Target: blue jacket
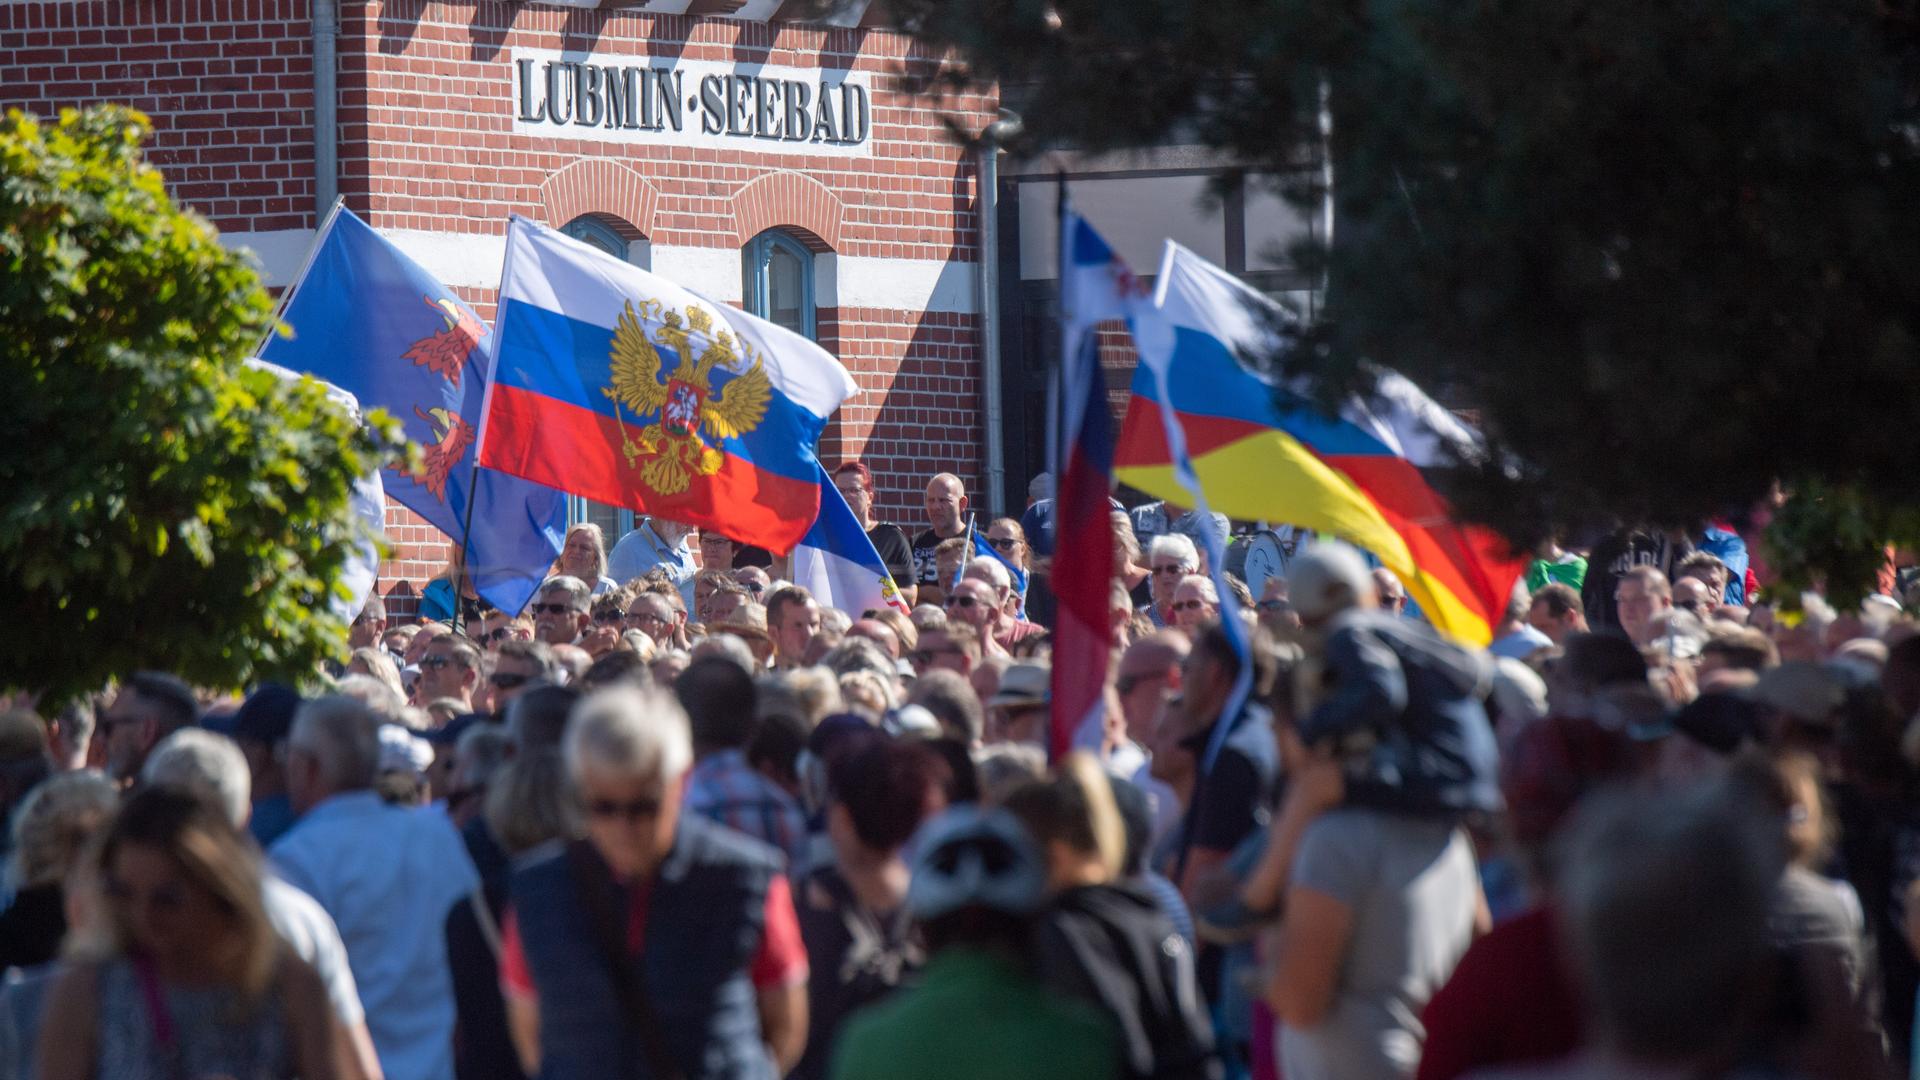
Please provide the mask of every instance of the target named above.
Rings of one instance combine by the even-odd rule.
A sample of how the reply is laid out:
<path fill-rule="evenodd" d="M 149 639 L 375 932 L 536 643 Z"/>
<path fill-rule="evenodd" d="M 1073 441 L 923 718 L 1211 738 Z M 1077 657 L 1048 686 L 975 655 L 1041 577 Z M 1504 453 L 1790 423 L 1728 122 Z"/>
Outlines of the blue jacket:
<path fill-rule="evenodd" d="M 1426 625 L 1358 608 L 1336 617 L 1327 630 L 1323 651 L 1325 697 L 1300 724 L 1301 739 L 1309 746 L 1332 744 L 1346 759 L 1347 804 L 1415 814 L 1493 812 L 1503 805 L 1497 781 L 1497 746 L 1483 705 L 1492 670 L 1485 657 L 1445 641 Z"/>
<path fill-rule="evenodd" d="M 760 942 L 767 889 L 781 871 L 780 856 L 771 848 L 693 815 L 682 814 L 673 848 L 657 872 L 648 901 L 642 951 L 625 959 L 645 991 L 668 1057 L 688 1080 L 776 1080 L 775 1067 L 764 1044 L 749 966 Z M 547 1080 L 637 1080 L 651 1077 L 650 1060 L 616 990 L 610 961 L 598 943 L 590 907 L 583 903 L 565 850 L 517 869 L 511 887 L 524 952 L 540 998 L 541 1077 Z M 629 890 L 609 881 L 606 901 L 624 924 L 630 905 Z"/>

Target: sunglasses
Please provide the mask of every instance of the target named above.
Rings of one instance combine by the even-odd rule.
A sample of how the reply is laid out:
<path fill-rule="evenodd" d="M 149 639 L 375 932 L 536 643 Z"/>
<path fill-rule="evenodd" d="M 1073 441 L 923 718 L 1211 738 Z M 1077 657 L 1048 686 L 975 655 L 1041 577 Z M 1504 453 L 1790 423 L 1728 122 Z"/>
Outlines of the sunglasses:
<path fill-rule="evenodd" d="M 1207 601 L 1195 599 L 1191 599 L 1186 601 L 1177 601 L 1171 605 L 1171 609 L 1175 611 L 1197 610 L 1209 606 Z"/>
<path fill-rule="evenodd" d="M 1120 675 L 1116 681 L 1115 687 L 1118 693 L 1124 696 L 1142 684 L 1147 682 L 1165 679 L 1164 673 L 1156 672 L 1147 673 L 1129 673 Z"/>
<path fill-rule="evenodd" d="M 491 644 L 504 640 L 511 636 L 511 627 L 503 626 L 482 634 L 480 641 Z"/>
<path fill-rule="evenodd" d="M 921 665 L 930 663 L 939 656 L 959 654 L 961 650 L 957 648 L 947 648 L 938 650 L 928 649 L 919 649 L 909 654 L 908 658 L 911 663 Z"/>
<path fill-rule="evenodd" d="M 766 587 L 757 582 L 743 583 L 743 587 L 750 595 L 760 596 Z"/>
<path fill-rule="evenodd" d="M 491 685 L 498 689 L 507 690 L 518 688 L 530 681 L 530 677 L 524 674 L 514 673 L 495 673 L 489 677 Z"/>
<path fill-rule="evenodd" d="M 626 613 L 617 609 L 611 609 L 595 613 L 592 618 L 596 623 L 605 624 L 618 623 L 626 618 Z"/>
<path fill-rule="evenodd" d="M 942 874 L 954 875 L 965 861 L 976 861 L 981 869 L 990 875 L 1006 873 L 1020 858 L 1016 851 L 1006 842 L 996 837 L 975 837 L 949 844 L 935 851 L 928 859 L 929 864 Z"/>
<path fill-rule="evenodd" d="M 656 817 L 660 812 L 662 804 L 658 798 L 627 801 L 593 799 L 585 801 L 585 808 L 588 816 L 599 819 L 619 818 L 631 823 Z"/>
<path fill-rule="evenodd" d="M 575 614 L 576 610 L 571 604 L 534 603 L 529 606 L 529 610 L 536 615 L 542 614 L 563 615 Z"/>
<path fill-rule="evenodd" d="M 1193 568 L 1178 564 L 1164 564 L 1152 567 L 1152 573 L 1158 575 L 1179 575 L 1193 572 Z"/>
<path fill-rule="evenodd" d="M 978 602 L 976 598 L 971 596 L 952 596 L 945 599 L 945 607 L 950 607 L 973 608 Z"/>
<path fill-rule="evenodd" d="M 988 536 L 988 543 L 996 549 L 1005 552 L 1013 549 L 1018 546 L 1021 542 L 1018 538 L 1009 536 L 999 537 Z"/>
<path fill-rule="evenodd" d="M 439 670 L 447 667 L 455 663 L 455 659 L 451 656 L 439 655 L 428 655 L 421 658 L 418 662 L 418 666 L 423 670 Z"/>
<path fill-rule="evenodd" d="M 1260 600 L 1256 606 L 1261 612 L 1283 612 L 1293 610 L 1289 600 L 1277 599 Z"/>

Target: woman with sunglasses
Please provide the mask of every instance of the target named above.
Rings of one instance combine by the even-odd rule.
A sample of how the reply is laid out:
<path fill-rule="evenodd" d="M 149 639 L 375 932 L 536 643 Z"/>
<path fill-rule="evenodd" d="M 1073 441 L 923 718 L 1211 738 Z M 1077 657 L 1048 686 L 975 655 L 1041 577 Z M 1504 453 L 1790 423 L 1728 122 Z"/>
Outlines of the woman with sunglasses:
<path fill-rule="evenodd" d="M 342 1047 L 321 980 L 279 937 L 265 912 L 258 852 L 213 805 L 191 795 L 152 787 L 130 797 L 108 830 L 95 864 L 105 898 L 100 939 L 81 943 L 75 961 L 52 991 L 38 1043 L 38 1075 L 49 1080 L 86 1080 L 98 1076 L 160 1080 L 206 1076 L 323 1080 L 343 1075 Z"/>

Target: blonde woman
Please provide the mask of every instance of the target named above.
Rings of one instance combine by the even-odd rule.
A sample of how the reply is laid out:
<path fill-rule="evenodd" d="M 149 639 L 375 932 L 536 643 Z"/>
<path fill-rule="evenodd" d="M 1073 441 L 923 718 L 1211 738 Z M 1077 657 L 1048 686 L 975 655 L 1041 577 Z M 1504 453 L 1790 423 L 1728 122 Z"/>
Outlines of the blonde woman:
<path fill-rule="evenodd" d="M 37 1075 L 48 1080 L 214 1076 L 329 1080 L 342 1075 L 344 1061 L 323 983 L 279 938 L 263 905 L 259 855 L 228 820 L 208 802 L 184 793 L 150 787 L 129 798 L 109 828 L 94 865 L 102 885 L 104 923 L 101 940 L 78 955 L 52 990 L 39 1036 Z"/>
<path fill-rule="evenodd" d="M 591 585 L 591 595 L 597 596 L 617 588 L 619 584 L 607 575 L 607 557 L 603 534 L 599 525 L 589 522 L 582 522 L 571 527 L 567 532 L 562 551 L 555 564 L 554 573 L 575 577 Z"/>

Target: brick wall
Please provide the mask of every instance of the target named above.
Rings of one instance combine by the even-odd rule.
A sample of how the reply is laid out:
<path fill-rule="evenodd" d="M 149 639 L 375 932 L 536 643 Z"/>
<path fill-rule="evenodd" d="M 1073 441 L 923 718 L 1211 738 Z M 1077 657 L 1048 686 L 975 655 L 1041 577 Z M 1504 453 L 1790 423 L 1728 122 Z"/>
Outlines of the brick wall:
<path fill-rule="evenodd" d="M 945 123 L 976 131 L 994 116 L 994 96 L 963 97 L 937 111 L 911 94 L 903 73 L 926 75 L 939 61 L 898 34 L 484 2 L 343 2 L 339 46 L 340 192 L 374 227 L 462 239 L 498 237 L 510 212 L 558 225 L 592 212 L 629 239 L 675 248 L 737 249 L 765 227 L 787 226 L 812 249 L 851 259 L 929 261 L 973 268 L 978 245 L 973 168 Z M 95 100 L 128 101 L 154 118 L 153 156 L 177 197 L 200 208 L 225 230 L 255 233 L 312 228 L 310 9 L 307 0 L 18 0 L 0 6 L 0 102 L 42 112 Z M 661 58 L 863 71 L 871 81 L 872 156 L 859 157 L 620 144 L 515 133 L 512 49 L 589 50 L 597 57 Z M 830 423 L 821 451 L 829 465 L 858 454 L 876 470 L 884 516 L 917 525 L 924 479 L 934 471 L 953 471 L 976 488 L 981 473 L 978 306 L 931 311 L 849 302 L 818 311 L 818 337 L 845 363 L 864 391 Z M 387 516 L 396 557 L 383 568 L 382 591 L 405 581 L 416 590 L 447 560 L 446 539 L 396 506 Z M 490 317 L 492 287 L 455 283 L 458 293 Z"/>
<path fill-rule="evenodd" d="M 311 125 L 311 70 L 308 0 L 61 0 L 54 2 L 0 3 L 0 104 L 51 117 L 62 108 L 100 101 L 117 101 L 144 111 L 155 124 L 148 155 L 163 171 L 176 198 L 193 205 L 224 229 L 271 230 L 310 225 L 313 188 Z"/>

